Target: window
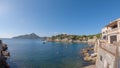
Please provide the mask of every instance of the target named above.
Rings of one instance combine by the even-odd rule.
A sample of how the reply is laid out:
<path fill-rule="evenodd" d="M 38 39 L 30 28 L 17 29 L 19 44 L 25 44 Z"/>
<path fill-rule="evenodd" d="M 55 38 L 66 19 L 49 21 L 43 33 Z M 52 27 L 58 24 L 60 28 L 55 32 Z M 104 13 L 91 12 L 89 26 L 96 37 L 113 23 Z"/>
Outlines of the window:
<path fill-rule="evenodd" d="M 101 55 L 100 58 L 101 62 L 103 58 L 102 57 Z"/>
<path fill-rule="evenodd" d="M 117 35 L 112 35 L 114 36 L 110 36 L 110 43 L 113 44 L 115 42 L 117 42 Z"/>
<path fill-rule="evenodd" d="M 103 37 L 104 40 L 107 40 L 107 36 L 105 34 Z"/>
<path fill-rule="evenodd" d="M 112 26 L 112 29 L 114 29 L 118 27 L 119 26 L 116 25 Z"/>

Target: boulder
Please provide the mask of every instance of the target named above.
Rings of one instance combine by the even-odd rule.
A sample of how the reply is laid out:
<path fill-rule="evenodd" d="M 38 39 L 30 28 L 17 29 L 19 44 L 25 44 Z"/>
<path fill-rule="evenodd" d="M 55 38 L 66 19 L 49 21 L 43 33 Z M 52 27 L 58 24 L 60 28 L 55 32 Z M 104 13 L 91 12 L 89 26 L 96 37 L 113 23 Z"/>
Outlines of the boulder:
<path fill-rule="evenodd" d="M 10 54 L 7 50 L 8 48 L 6 44 L 2 43 L 2 40 L 0 40 L 0 68 L 10 68 L 10 67 L 7 63 L 6 61 L 7 59 L 10 55 Z"/>

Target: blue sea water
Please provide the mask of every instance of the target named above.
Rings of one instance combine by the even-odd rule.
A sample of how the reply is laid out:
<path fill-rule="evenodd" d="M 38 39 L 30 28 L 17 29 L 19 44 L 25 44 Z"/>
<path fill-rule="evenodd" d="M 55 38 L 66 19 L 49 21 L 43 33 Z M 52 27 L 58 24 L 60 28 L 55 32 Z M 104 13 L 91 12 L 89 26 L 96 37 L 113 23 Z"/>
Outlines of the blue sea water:
<path fill-rule="evenodd" d="M 3 42 L 7 44 L 8 46 L 8 51 L 9 51 L 11 55 L 9 59 L 7 60 L 11 67 L 12 68 L 82 68 L 83 64 L 84 66 L 84 60 L 83 62 L 82 55 L 80 54 L 80 50 L 83 48 L 87 47 L 88 45 L 84 43 L 76 44 L 78 43 L 71 43 L 73 44 L 67 43 L 62 43 L 52 42 L 48 42 L 45 44 L 43 44 L 41 40 L 25 39 L 3 39 Z"/>

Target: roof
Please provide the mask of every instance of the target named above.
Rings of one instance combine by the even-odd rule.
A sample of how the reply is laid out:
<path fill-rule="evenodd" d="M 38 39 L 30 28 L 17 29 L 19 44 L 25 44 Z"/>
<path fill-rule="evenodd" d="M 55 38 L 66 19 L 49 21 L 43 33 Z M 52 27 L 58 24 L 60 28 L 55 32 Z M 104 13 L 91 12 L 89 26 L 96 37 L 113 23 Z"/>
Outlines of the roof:
<path fill-rule="evenodd" d="M 117 25 L 117 21 L 120 21 L 120 18 L 117 19 L 113 21 L 109 23 L 111 24 L 106 25 L 106 27 L 114 26 L 116 23 Z"/>

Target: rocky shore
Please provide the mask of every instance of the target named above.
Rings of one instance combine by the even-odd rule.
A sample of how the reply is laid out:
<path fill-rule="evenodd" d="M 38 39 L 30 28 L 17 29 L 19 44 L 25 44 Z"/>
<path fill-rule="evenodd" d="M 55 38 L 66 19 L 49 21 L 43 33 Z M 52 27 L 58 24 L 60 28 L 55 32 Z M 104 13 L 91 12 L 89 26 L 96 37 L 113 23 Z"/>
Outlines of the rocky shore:
<path fill-rule="evenodd" d="M 83 67 L 84 68 L 95 68 L 95 65 L 91 65 Z"/>
<path fill-rule="evenodd" d="M 10 67 L 6 61 L 7 59 L 10 55 L 10 53 L 6 50 L 8 49 L 7 44 L 4 44 L 1 39 L 0 41 L 0 68 L 10 68 Z"/>
<path fill-rule="evenodd" d="M 84 61 L 88 62 L 92 62 L 90 63 L 95 64 L 97 55 L 98 54 L 94 53 L 94 47 L 90 47 L 88 48 L 82 49 L 81 54 L 82 52 Z"/>
<path fill-rule="evenodd" d="M 63 40 L 56 39 L 54 40 L 48 39 L 45 41 L 52 42 L 56 42 L 69 43 L 87 43 L 87 41 L 74 40 L 63 39 Z"/>
<path fill-rule="evenodd" d="M 84 61 L 87 62 L 89 62 L 92 63 L 87 66 L 83 67 L 84 68 L 95 68 L 95 65 L 97 57 L 97 47 L 95 46 L 99 45 L 97 43 L 97 39 L 88 43 L 90 46 L 88 46 L 88 47 L 81 50 L 81 52 L 83 56 Z"/>

